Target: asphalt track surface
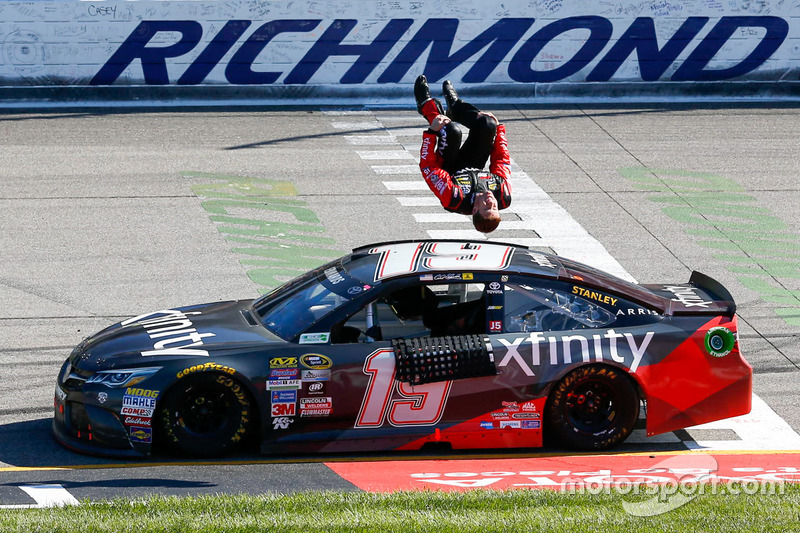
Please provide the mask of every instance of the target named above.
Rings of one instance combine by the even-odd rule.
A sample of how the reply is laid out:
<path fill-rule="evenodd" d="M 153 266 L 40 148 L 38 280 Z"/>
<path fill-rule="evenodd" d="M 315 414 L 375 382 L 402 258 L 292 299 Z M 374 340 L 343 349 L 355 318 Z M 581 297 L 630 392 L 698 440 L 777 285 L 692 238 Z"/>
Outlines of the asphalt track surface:
<path fill-rule="evenodd" d="M 55 374 L 71 348 L 85 336 L 115 322 L 143 312 L 196 303 L 255 297 L 265 288 L 264 277 L 253 276 L 251 258 L 222 231 L 203 185 L 226 183 L 241 187 L 245 177 L 290 182 L 292 201 L 313 212 L 326 248 L 344 253 L 357 245 L 398 239 L 471 236 L 469 223 L 448 216 L 433 204 L 415 167 L 423 122 L 413 109 L 377 109 L 356 111 L 239 109 L 198 111 L 54 112 L 0 115 L 0 302 L 0 505 L 32 505 L 47 498 L 19 488 L 45 485 L 76 498 L 139 497 L 147 493 L 175 494 L 287 492 L 312 489 L 358 490 L 357 486 L 339 476 L 330 465 L 369 461 L 370 465 L 395 464 L 406 456 L 262 457 L 246 453 L 223 462 L 187 463 L 175 458 L 137 464 L 78 455 L 60 447 L 49 434 Z M 651 457 L 712 443 L 708 449 L 794 451 L 800 428 L 797 391 L 800 384 L 800 274 L 796 240 L 800 238 L 800 145 L 797 138 L 798 108 L 792 105 L 687 105 L 673 106 L 630 106 L 492 107 L 507 128 L 519 193 L 494 238 L 532 244 L 588 262 L 605 253 L 620 269 L 642 283 L 683 282 L 697 269 L 721 281 L 734 295 L 739 306 L 741 345 L 755 372 L 755 392 L 764 402 L 754 423 L 761 440 L 723 425 L 625 443 L 620 452 L 643 452 Z M 702 234 L 701 218 L 730 223 L 725 243 Z M 685 187 L 637 189 L 637 176 L 683 180 Z M 559 455 L 561 450 L 524 450 L 511 453 L 509 463 Z M 706 194 L 688 217 L 669 207 L 687 200 L 687 191 Z M 542 238 L 554 228 L 585 228 L 580 236 Z M 407 457 L 416 460 L 459 461 L 459 454 Z M 293 223 L 296 212 L 272 213 L 273 221 Z M 494 461 L 497 454 L 472 454 L 466 460 Z M 560 209 L 533 210 L 543 198 Z M 760 221 L 757 234 L 743 225 Z"/>

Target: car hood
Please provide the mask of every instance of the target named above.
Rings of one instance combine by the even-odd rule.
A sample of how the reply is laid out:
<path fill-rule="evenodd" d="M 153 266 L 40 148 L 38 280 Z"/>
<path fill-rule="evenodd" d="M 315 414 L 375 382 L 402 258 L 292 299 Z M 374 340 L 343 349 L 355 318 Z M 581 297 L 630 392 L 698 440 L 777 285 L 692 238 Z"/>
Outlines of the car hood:
<path fill-rule="evenodd" d="M 155 311 L 130 318 L 109 327 L 84 340 L 73 352 L 71 359 L 74 364 L 81 362 L 80 366 L 85 367 L 94 361 L 98 366 L 115 367 L 127 363 L 138 364 L 185 358 L 208 357 L 211 351 L 223 348 L 242 348 L 280 341 L 250 315 L 251 300 L 241 300 L 215 303 Z"/>

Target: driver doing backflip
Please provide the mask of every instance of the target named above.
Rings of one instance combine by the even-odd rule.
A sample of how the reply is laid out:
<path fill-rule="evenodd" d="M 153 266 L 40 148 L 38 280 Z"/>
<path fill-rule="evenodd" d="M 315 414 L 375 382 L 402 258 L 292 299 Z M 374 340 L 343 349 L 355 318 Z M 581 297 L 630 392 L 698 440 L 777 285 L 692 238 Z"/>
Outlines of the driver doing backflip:
<path fill-rule="evenodd" d="M 494 231 L 501 221 L 499 210 L 507 208 L 511 204 L 510 159 L 504 125 L 499 123 L 495 117 L 460 99 L 449 79 L 443 82 L 443 92 L 447 107 L 446 115 L 438 100 L 431 97 L 426 77 L 420 74 L 415 83 L 414 92 L 418 110 L 429 123 L 429 128 L 424 132 L 420 155 L 420 167 L 425 181 L 447 211 L 473 216 L 473 227 L 485 234 Z M 462 147 L 462 133 L 460 125 L 469 129 L 468 136 Z M 483 169 L 488 160 L 490 164 L 488 172 Z"/>

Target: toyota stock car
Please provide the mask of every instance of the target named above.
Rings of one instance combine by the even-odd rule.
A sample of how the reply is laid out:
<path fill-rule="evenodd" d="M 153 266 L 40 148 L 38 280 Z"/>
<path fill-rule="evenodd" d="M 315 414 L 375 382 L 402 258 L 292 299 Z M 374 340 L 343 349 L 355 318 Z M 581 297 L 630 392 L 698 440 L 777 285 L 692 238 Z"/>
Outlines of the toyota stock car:
<path fill-rule="evenodd" d="M 156 449 L 189 456 L 218 456 L 255 440 L 264 453 L 354 452 L 384 450 L 417 450 L 432 442 L 460 449 L 552 446 L 584 450 L 603 450 L 619 444 L 632 432 L 644 403 L 648 436 L 750 412 L 753 371 L 739 351 L 734 300 L 724 286 L 696 271 L 686 283 L 636 285 L 577 262 L 512 244 L 426 240 L 371 244 L 298 277 L 258 299 L 221 302 L 158 310 L 124 320 L 83 340 L 71 353 L 56 378 L 54 430 L 57 440 L 75 451 L 112 456 L 148 456 Z"/>

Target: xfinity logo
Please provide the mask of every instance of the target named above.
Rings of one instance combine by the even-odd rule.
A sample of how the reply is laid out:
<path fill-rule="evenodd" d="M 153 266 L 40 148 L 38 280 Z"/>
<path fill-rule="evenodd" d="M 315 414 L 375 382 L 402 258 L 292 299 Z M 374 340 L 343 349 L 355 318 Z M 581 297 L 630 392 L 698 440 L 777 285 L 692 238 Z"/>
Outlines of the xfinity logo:
<path fill-rule="evenodd" d="M 709 308 L 707 307 L 714 302 L 711 301 L 706 301 L 696 294 L 693 287 L 681 286 L 664 286 L 663 290 L 674 293 L 675 297 L 671 300 L 674 301 L 679 302 L 688 308 L 696 307 Z"/>
<path fill-rule="evenodd" d="M 652 331 L 646 333 L 639 343 L 631 333 L 618 333 L 611 328 L 603 334 L 594 334 L 589 337 L 578 334 L 559 337 L 547 337 L 541 332 L 533 332 L 527 337 L 520 337 L 510 341 L 502 338 L 498 340 L 507 348 L 507 352 L 497 367 L 505 367 L 514 361 L 527 376 L 535 376 L 533 368 L 541 366 L 543 359 L 548 360 L 550 365 L 573 363 L 573 349 L 576 357 L 587 363 L 593 361 L 600 362 L 606 358 L 629 367 L 631 372 L 636 371 L 654 335 Z M 626 343 L 629 351 L 620 352 L 620 343 Z M 525 356 L 519 352 L 524 347 Z"/>
<path fill-rule="evenodd" d="M 195 348 L 204 344 L 202 339 L 215 336 L 215 333 L 199 333 L 194 327 L 188 316 L 201 314 L 197 312 L 184 313 L 176 310 L 162 310 L 156 312 L 144 314 L 124 321 L 120 325 L 125 326 L 133 324 L 138 324 L 146 330 L 151 339 L 155 340 L 154 349 L 141 352 L 141 356 L 158 356 L 169 355 L 192 356 L 209 356 L 209 351 Z M 156 315 L 162 315 L 155 318 L 148 318 Z"/>

